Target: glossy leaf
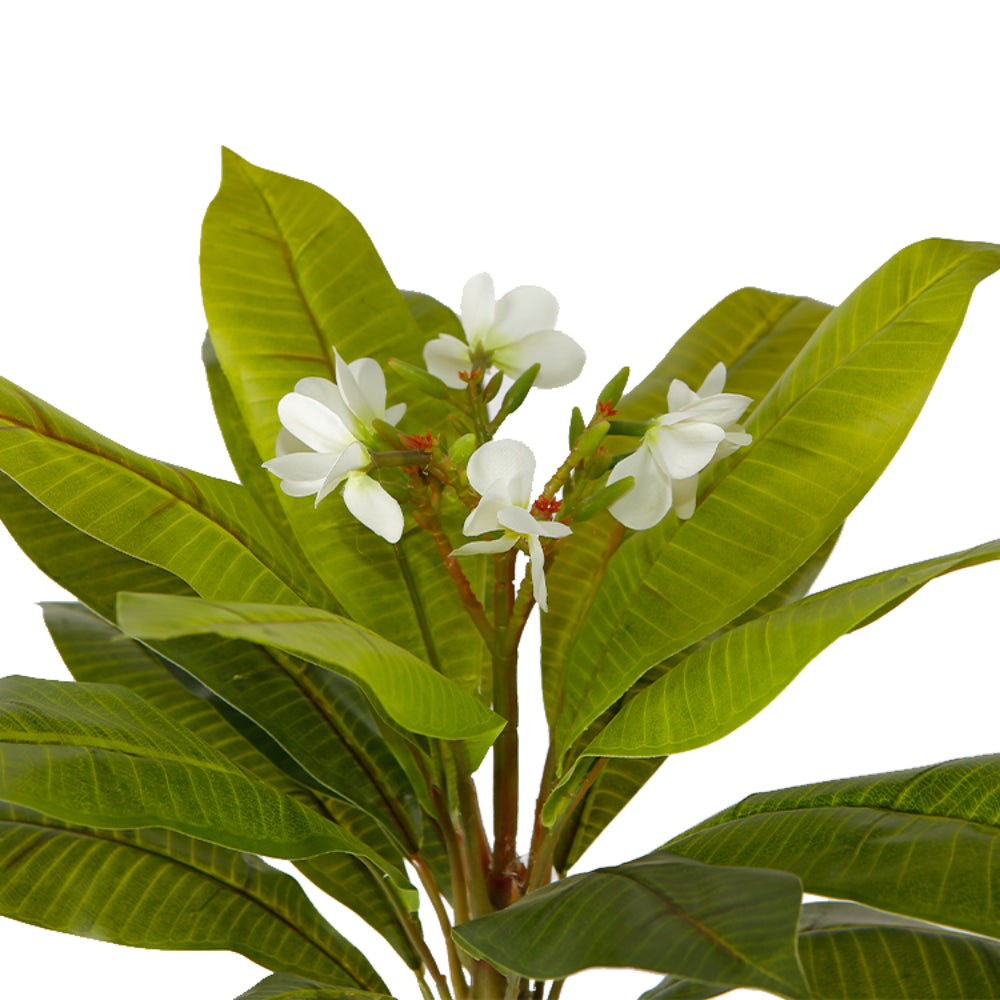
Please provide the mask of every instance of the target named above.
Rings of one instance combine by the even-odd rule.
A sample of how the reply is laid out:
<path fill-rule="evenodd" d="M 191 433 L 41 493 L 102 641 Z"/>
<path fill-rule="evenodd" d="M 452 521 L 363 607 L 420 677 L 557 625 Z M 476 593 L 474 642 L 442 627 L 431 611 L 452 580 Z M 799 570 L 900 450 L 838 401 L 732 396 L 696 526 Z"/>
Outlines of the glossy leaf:
<path fill-rule="evenodd" d="M 588 756 L 650 757 L 694 749 L 727 735 L 767 706 L 815 656 L 840 636 L 871 621 L 918 591 L 925 583 L 948 572 L 1000 558 L 1000 540 L 955 554 L 906 566 L 840 585 L 760 616 L 705 643 L 630 700 L 584 752 Z"/>
<path fill-rule="evenodd" d="M 202 288 L 213 348 L 244 426 L 242 442 L 231 451 L 247 484 L 272 495 L 261 503 L 271 511 L 278 505 L 303 551 L 345 614 L 430 663 L 472 692 L 490 689 L 482 640 L 458 599 L 431 535 L 409 523 L 399 544 L 392 545 L 359 524 L 347 511 L 340 496 L 329 497 L 316 509 L 310 499 L 285 496 L 272 475 L 264 485 L 252 465 L 273 457 L 278 429 L 277 403 L 303 377 L 318 376 L 335 382 L 334 349 L 349 361 L 369 356 L 384 366 L 390 355 L 418 365 L 428 334 L 420 323 L 445 321 L 448 312 L 427 297 L 411 295 L 409 306 L 391 281 L 362 227 L 341 204 L 313 185 L 256 167 L 228 150 L 224 152 L 222 185 L 206 216 L 202 239 Z M 404 425 L 418 432 L 442 430 L 447 405 L 422 394 L 410 393 Z M 216 393 L 220 423 L 232 425 L 235 419 L 228 402 Z M 452 534 L 460 531 L 458 512 L 449 519 Z M 398 401 L 397 385 L 390 379 L 390 402 Z"/>
<path fill-rule="evenodd" d="M 959 998 L 990 1000 L 1000 997 L 1000 941 L 970 935 L 851 903 L 824 901 L 803 906 L 798 942 L 800 958 L 815 1000 L 955 1000 Z M 708 1000 L 729 991 L 725 988 L 670 977 L 643 995 L 639 1000 Z"/>
<path fill-rule="evenodd" d="M 713 366 L 720 361 L 728 365 L 727 391 L 749 395 L 756 403 L 763 399 L 832 308 L 811 299 L 745 288 L 732 293 L 701 317 L 673 346 L 654 371 L 622 399 L 618 407 L 619 420 L 644 421 L 664 412 L 669 382 L 678 377 L 696 389 Z M 619 544 L 623 529 L 609 514 L 579 527 L 558 549 L 547 575 L 551 611 L 542 619 L 543 651 L 543 684 L 547 716 L 552 724 L 561 712 L 560 699 L 563 667 L 572 640 L 601 583 L 607 559 Z M 607 438 L 603 446 L 614 454 L 635 447 L 635 439 Z"/>
<path fill-rule="evenodd" d="M 829 315 L 747 422 L 754 442 L 720 465 L 709 490 L 691 519 L 681 523 L 671 514 L 654 528 L 636 534 L 615 553 L 573 643 L 566 663 L 563 706 L 555 733 L 560 754 L 652 665 L 732 621 L 779 585 L 820 546 L 870 487 L 903 440 L 923 404 L 957 332 L 975 284 L 1000 267 L 1000 249 L 991 245 L 931 240 L 911 246 L 894 257 Z"/>
<path fill-rule="evenodd" d="M 35 499 L 72 526 L 111 547 L 170 572 L 205 597 L 305 603 L 311 593 L 310 580 L 299 573 L 249 495 L 238 486 L 148 459 L 114 444 L 7 381 L 0 379 L 0 469 Z"/>
<path fill-rule="evenodd" d="M 399 887 L 409 888 L 404 875 L 358 840 L 288 796 L 255 779 L 127 689 L 114 685 L 51 681 L 17 676 L 0 679 L 0 798 L 69 822 L 117 830 L 157 826 L 237 850 L 244 850 L 279 858 L 300 858 L 341 850 L 367 857 L 391 874 Z"/>
<path fill-rule="evenodd" d="M 795 933 L 802 893 L 797 879 L 784 873 L 694 865 L 660 852 L 622 865 L 572 877 L 530 894 L 503 911 L 456 927 L 453 937 L 474 957 L 486 959 L 502 970 L 537 979 L 556 979 L 593 966 L 642 968 L 688 976 L 712 982 L 771 989 L 796 998 L 809 995 L 795 953 Z"/>
<path fill-rule="evenodd" d="M 257 746 L 231 724 L 232 713 L 204 687 L 198 693 L 181 679 L 182 673 L 149 649 L 127 638 L 116 628 L 78 604 L 52 603 L 43 605 L 46 624 L 66 664 L 76 680 L 88 683 L 116 683 L 128 688 L 244 770 L 324 816 L 328 817 L 399 867 L 403 859 L 374 820 L 299 783 L 261 751 L 260 744 L 267 736 L 258 731 L 252 734 Z M 398 912 L 407 902 L 390 883 L 364 859 L 338 852 L 298 861 L 298 868 L 324 891 L 354 911 L 385 936 L 412 968 L 421 964 L 401 925 Z"/>
<path fill-rule="evenodd" d="M 304 973 L 322 982 L 371 990 L 386 988 L 365 958 L 320 916 L 295 880 L 254 857 L 162 829 L 108 830 L 68 824 L 16 805 L 0 802 L 0 914 L 33 925 L 132 946 L 170 950 L 226 949 L 237 952 L 268 969 Z"/>
<path fill-rule="evenodd" d="M 377 701 L 388 717 L 409 731 L 445 739 L 493 739 L 503 722 L 474 698 L 409 653 L 355 623 L 319 610 L 267 605 L 213 603 L 187 598 L 124 594 L 119 597 L 119 621 L 125 631 L 140 638 L 161 639 L 207 633 L 269 645 L 342 674 L 357 682 Z"/>
<path fill-rule="evenodd" d="M 886 910 L 1000 938 L 1000 873 L 995 858 L 1000 845 L 1000 755 L 952 761 L 923 768 L 825 782 L 750 796 L 669 842 L 664 850 L 710 863 L 774 868 L 796 873 L 809 893 L 857 901 Z"/>
<path fill-rule="evenodd" d="M 393 1000 L 386 994 L 380 993 L 360 992 L 355 990 L 335 988 L 316 983 L 296 975 L 284 974 L 277 974 L 268 977 L 235 999 L 238 1000 Z"/>

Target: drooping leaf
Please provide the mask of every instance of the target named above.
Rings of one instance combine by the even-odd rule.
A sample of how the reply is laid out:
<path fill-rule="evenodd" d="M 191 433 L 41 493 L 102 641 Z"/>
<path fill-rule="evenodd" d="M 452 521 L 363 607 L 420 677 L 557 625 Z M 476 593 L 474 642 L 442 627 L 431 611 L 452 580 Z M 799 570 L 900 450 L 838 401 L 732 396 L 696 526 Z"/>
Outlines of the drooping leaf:
<path fill-rule="evenodd" d="M 244 850 L 278 858 L 303 858 L 335 850 L 368 857 L 391 876 L 402 890 L 411 888 L 402 873 L 365 844 L 290 797 L 253 778 L 128 689 L 116 685 L 53 681 L 14 676 L 0 679 L 0 798 L 71 823 L 118 830 L 158 826 L 237 850 Z"/>
<path fill-rule="evenodd" d="M 708 492 L 692 518 L 680 523 L 673 514 L 625 542 L 612 559 L 570 649 L 564 673 L 563 701 L 557 727 L 557 748 L 562 755 L 594 719 L 625 692 L 650 666 L 722 627 L 773 590 L 818 548 L 871 486 L 902 441 L 923 404 L 957 332 L 975 284 L 1000 267 L 1000 248 L 991 245 L 932 240 L 911 246 L 895 256 L 830 313 L 749 420 L 753 443 L 717 467 Z"/>
<path fill-rule="evenodd" d="M 388 717 L 408 731 L 439 738 L 491 741 L 504 723 L 471 696 L 411 654 L 349 620 L 314 609 L 261 605 L 211 602 L 167 596 L 125 594 L 119 598 L 119 621 L 125 631 L 140 638 L 159 639 L 207 633 L 269 645 L 342 674 L 357 682 L 376 700 Z"/>
<path fill-rule="evenodd" d="M 673 346 L 655 370 L 621 400 L 617 418 L 627 421 L 643 421 L 664 413 L 669 383 L 677 377 L 696 389 L 716 363 L 723 362 L 728 369 L 727 391 L 745 394 L 757 403 L 764 398 L 832 308 L 811 299 L 745 288 L 732 293 L 707 312 Z M 546 575 L 551 609 L 542 620 L 543 652 L 543 686 L 547 716 L 552 724 L 561 712 L 560 698 L 563 668 L 570 644 L 601 583 L 607 559 L 619 544 L 623 528 L 607 514 L 579 526 L 572 537 L 561 544 Z M 622 452 L 636 445 L 636 439 L 606 438 L 603 447 L 613 452 Z"/>
<path fill-rule="evenodd" d="M 312 500 L 285 496 L 272 475 L 264 482 L 248 467 L 273 457 L 278 429 L 277 403 L 302 377 L 315 376 L 335 381 L 334 350 L 348 361 L 370 356 L 384 366 L 390 355 L 420 365 L 426 333 L 391 280 L 362 227 L 342 205 L 316 186 L 256 167 L 226 149 L 220 191 L 207 212 L 202 237 L 202 289 L 214 353 L 243 424 L 242 438 L 233 454 L 248 486 L 272 493 L 262 504 L 270 511 L 279 506 L 300 547 L 335 598 L 343 613 L 420 657 L 470 690 L 489 689 L 482 676 L 486 663 L 482 640 L 459 602 L 432 537 L 408 521 L 402 540 L 395 547 L 356 522 L 336 495 L 314 510 Z M 411 392 L 404 424 L 416 432 L 441 431 L 447 407 L 442 401 Z M 422 323 L 448 312 L 427 297 L 417 296 L 410 303 Z M 219 416 L 222 423 L 232 426 L 235 417 L 226 399 Z M 398 384 L 389 378 L 390 402 L 399 401 Z M 453 535 L 462 524 L 455 513 L 447 526 Z"/>
<path fill-rule="evenodd" d="M 114 683 L 128 688 L 247 772 L 341 826 L 384 857 L 401 867 L 402 857 L 375 820 L 341 802 L 336 802 L 294 780 L 286 768 L 278 767 L 260 748 L 261 732 L 253 733 L 257 746 L 233 726 L 224 714 L 225 705 L 204 687 L 198 693 L 180 679 L 180 672 L 151 650 L 125 637 L 119 630 L 80 605 L 69 603 L 43 604 L 46 624 L 63 658 L 76 680 L 88 683 Z M 401 925 L 398 911 L 407 905 L 394 886 L 364 859 L 338 852 L 299 861 L 297 867 L 327 893 L 357 913 L 386 938 L 412 968 L 418 966 L 420 960 Z"/>
<path fill-rule="evenodd" d="M 790 997 L 809 996 L 795 952 L 795 935 L 802 893 L 797 879 L 784 873 L 687 864 L 681 859 L 665 854 L 655 854 L 618 866 L 572 877 L 531 893 L 505 910 L 455 927 L 454 936 L 464 949 L 506 971 L 538 979 L 558 979 L 589 967 L 633 967 L 672 973 L 730 985 L 772 989 Z"/>
<path fill-rule="evenodd" d="M 386 988 L 367 960 L 320 916 L 295 880 L 255 857 L 162 829 L 108 830 L 68 824 L 17 805 L 0 802 L 0 914 L 41 927 L 132 946 L 170 950 L 232 950 L 271 970 L 296 971 L 326 983 L 375 991 Z"/>
<path fill-rule="evenodd" d="M 825 782 L 753 795 L 712 817 L 664 845 L 668 851 L 710 863 L 774 868 L 798 874 L 807 893 L 844 899 L 986 935 L 1000 938 L 1000 876 L 994 859 L 1000 844 L 1000 755 L 952 761 L 923 768 Z"/>
<path fill-rule="evenodd" d="M 239 996 L 235 1000 L 393 1000 L 388 994 L 364 992 L 347 989 L 334 988 L 310 981 L 302 977 L 283 973 L 270 976 Z"/>
<path fill-rule="evenodd" d="M 318 604 L 315 579 L 296 567 L 249 495 L 239 486 L 148 459 L 111 442 L 7 381 L 0 378 L 0 469 L 35 499 L 72 526 L 114 549 L 168 571 L 205 597 Z"/>
<path fill-rule="evenodd" d="M 913 564 L 846 583 L 755 618 L 700 646 L 629 701 L 583 753 L 588 756 L 650 757 L 691 750 L 726 736 L 769 704 L 814 657 L 838 637 L 875 619 L 882 610 L 895 607 L 932 579 L 955 570 L 1000 558 L 1000 539 L 953 555 Z"/>

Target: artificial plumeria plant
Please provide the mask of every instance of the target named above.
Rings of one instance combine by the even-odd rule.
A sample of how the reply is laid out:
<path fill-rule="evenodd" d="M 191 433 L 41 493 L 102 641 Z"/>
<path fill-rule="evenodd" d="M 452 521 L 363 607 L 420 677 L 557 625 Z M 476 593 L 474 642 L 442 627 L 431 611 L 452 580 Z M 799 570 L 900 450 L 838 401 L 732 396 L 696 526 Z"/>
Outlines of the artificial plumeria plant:
<path fill-rule="evenodd" d="M 571 975 L 594 966 L 643 968 L 666 976 L 645 1000 L 713 997 L 741 987 L 797 998 L 1000 997 L 1000 757 L 990 756 L 756 794 L 687 830 L 663 828 L 661 849 L 612 867 L 572 874 L 592 843 L 668 757 L 716 742 L 758 714 L 832 641 L 879 619 L 936 576 L 1000 557 L 997 541 L 814 592 L 814 583 L 848 516 L 905 437 L 936 377 L 977 283 L 1000 267 L 1000 246 L 931 239 L 904 249 L 835 308 L 805 297 L 742 288 L 715 306 L 629 392 L 627 368 L 611 378 L 588 412 L 571 412 L 567 456 L 536 491 L 532 448 L 503 434 L 506 419 L 542 389 L 573 383 L 585 351 L 557 326 L 556 298 L 532 285 L 496 297 L 488 274 L 468 281 L 457 313 L 429 295 L 398 290 L 356 219 L 319 188 L 254 166 L 226 151 L 222 187 L 206 213 L 200 266 L 209 331 L 203 353 L 213 404 L 240 482 L 222 481 L 129 452 L 6 381 L 0 385 L 0 517 L 27 555 L 77 599 L 45 606 L 45 621 L 75 682 L 16 677 L 0 680 L 0 914 L 46 927 L 141 947 L 234 950 L 270 971 L 241 1000 L 385 1000 L 392 995 L 381 972 L 310 903 L 299 881 L 261 859 L 277 857 L 381 933 L 422 997 L 443 1000 L 556 1000 Z M 540 671 L 549 745 L 526 836 L 519 840 L 519 655 L 526 622 L 537 604 L 541 627 Z M 491 830 L 479 802 L 490 789 Z"/>

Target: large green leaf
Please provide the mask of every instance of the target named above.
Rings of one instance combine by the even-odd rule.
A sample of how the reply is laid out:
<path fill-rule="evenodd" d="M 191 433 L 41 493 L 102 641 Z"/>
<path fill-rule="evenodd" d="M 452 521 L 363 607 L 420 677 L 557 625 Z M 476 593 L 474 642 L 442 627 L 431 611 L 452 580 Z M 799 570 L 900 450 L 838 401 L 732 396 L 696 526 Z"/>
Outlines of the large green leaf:
<path fill-rule="evenodd" d="M 821 1000 L 992 1000 L 1000 996 L 1000 942 L 955 931 L 851 903 L 826 901 L 803 906 L 798 942 L 799 955 L 814 998 Z M 729 990 L 671 976 L 643 995 L 639 1000 L 708 1000 Z"/>
<path fill-rule="evenodd" d="M 76 680 L 91 683 L 116 683 L 128 688 L 247 772 L 325 816 L 336 819 L 340 826 L 398 865 L 403 864 L 400 854 L 373 820 L 342 802 L 335 802 L 296 781 L 260 749 L 262 733 L 253 733 L 257 746 L 235 728 L 224 714 L 225 706 L 204 687 L 198 693 L 181 679 L 181 673 L 151 650 L 125 637 L 119 630 L 80 605 L 69 603 L 43 604 L 46 624 L 63 658 Z M 406 902 L 390 882 L 362 858 L 339 852 L 298 861 L 298 868 L 324 891 L 354 911 L 385 936 L 410 966 L 417 967 L 421 963 L 400 922 L 398 911 Z"/>
<path fill-rule="evenodd" d="M 225 949 L 237 952 L 269 969 L 305 974 L 322 982 L 370 990 L 386 989 L 366 959 L 319 915 L 296 881 L 254 857 L 162 829 L 108 830 L 67 824 L 18 805 L 0 802 L 0 914 L 41 927 L 132 946 L 171 950 Z"/>
<path fill-rule="evenodd" d="M 266 978 L 246 992 L 240 995 L 236 1000 L 393 1000 L 387 994 L 364 992 L 348 989 L 333 988 L 316 983 L 296 975 L 284 974 L 276 974 Z"/>
<path fill-rule="evenodd" d="M 400 888 L 410 888 L 401 872 L 363 843 L 292 798 L 251 776 L 132 692 L 116 685 L 50 681 L 18 676 L 0 679 L 0 798 L 69 822 L 110 829 L 161 827 L 224 846 L 280 858 L 303 858 L 338 850 L 365 856 L 389 873 Z"/>
<path fill-rule="evenodd" d="M 264 484 L 256 471 L 250 479 L 248 467 L 273 457 L 278 428 L 277 403 L 302 377 L 317 376 L 335 380 L 334 349 L 348 360 L 369 356 L 384 364 L 391 355 L 418 365 L 429 333 L 420 324 L 447 320 L 448 311 L 425 296 L 410 295 L 415 316 L 391 281 L 362 227 L 341 204 L 313 185 L 253 166 L 228 150 L 224 152 L 222 185 L 207 213 L 202 236 L 202 289 L 213 347 L 232 399 L 220 388 L 213 396 L 228 439 L 242 434 L 239 447 L 231 449 L 247 484 L 272 495 L 261 503 L 270 510 L 279 506 L 299 545 L 347 615 L 431 663 L 471 691 L 490 688 L 481 675 L 487 661 L 480 636 L 460 604 L 432 537 L 409 522 L 401 542 L 394 547 L 358 523 L 337 495 L 315 509 L 310 499 L 286 497 L 273 476 Z M 408 401 L 407 423 L 416 431 L 442 431 L 447 405 L 423 394 Z M 238 408 L 244 428 L 235 430 L 231 402 Z M 462 524 L 456 511 L 448 521 L 453 532 Z M 398 398 L 390 376 L 390 400 Z"/>
<path fill-rule="evenodd" d="M 35 499 L 72 526 L 115 549 L 171 572 L 207 598 L 305 603 L 314 597 L 315 581 L 295 565 L 247 492 L 237 485 L 153 461 L 116 445 L 7 381 L 0 378 L 0 469 Z"/>
<path fill-rule="evenodd" d="M 691 519 L 680 523 L 673 514 L 625 542 L 612 559 L 569 652 L 564 675 L 564 699 L 556 730 L 557 750 L 563 755 L 594 718 L 621 696 L 652 665 L 722 627 L 772 591 L 823 543 L 875 481 L 913 424 L 956 335 L 975 284 L 1000 267 L 1000 248 L 991 245 L 932 240 L 911 246 L 894 257 L 829 314 L 747 423 L 754 442 L 717 468 L 714 483 Z"/>
<path fill-rule="evenodd" d="M 629 701 L 584 752 L 585 756 L 646 757 L 676 753 L 700 747 L 725 736 L 757 714 L 779 694 L 810 661 L 838 637 L 869 622 L 918 591 L 927 582 L 948 572 L 1000 558 L 1000 539 L 953 555 L 913 564 L 840 585 L 755 618 L 702 645 Z"/>
<path fill-rule="evenodd" d="M 530 894 L 507 909 L 456 927 L 453 937 L 474 957 L 486 959 L 502 970 L 537 979 L 559 979 L 591 966 L 632 967 L 675 973 L 711 982 L 770 989 L 798 998 L 809 994 L 795 952 L 795 935 L 802 893 L 797 879 L 784 873 L 688 864 L 683 859 L 658 853 L 622 865 L 572 877 Z"/>
<path fill-rule="evenodd" d="M 797 873 L 807 892 L 855 901 L 902 914 L 992 936 L 1000 936 L 1000 867 L 995 863 L 1000 844 L 1000 755 L 952 761 L 923 768 L 826 782 L 753 795 L 719 813 L 666 844 L 665 850 L 710 863 L 774 868 Z"/>
<path fill-rule="evenodd" d="M 673 346 L 655 370 L 621 400 L 618 419 L 643 422 L 664 412 L 669 383 L 677 377 L 696 388 L 716 363 L 723 362 L 728 368 L 727 391 L 745 394 L 757 403 L 764 398 L 832 308 L 811 299 L 745 288 L 732 293 L 701 317 Z M 623 529 L 607 514 L 583 525 L 560 546 L 546 575 L 551 609 L 542 620 L 543 652 L 543 689 L 548 718 L 553 724 L 560 713 L 562 672 L 571 643 L 601 582 L 608 556 L 617 545 Z M 604 447 L 618 453 L 635 444 L 635 438 L 607 438 Z"/>
<path fill-rule="evenodd" d="M 140 638 L 165 639 L 186 635 L 211 633 L 275 647 L 347 676 L 363 687 L 378 703 L 389 718 L 408 731 L 438 738 L 491 741 L 504 722 L 463 690 L 411 654 L 349 620 L 315 609 L 263 605 L 209 602 L 183 597 L 123 594 L 119 599 L 119 621 L 125 631 Z"/>

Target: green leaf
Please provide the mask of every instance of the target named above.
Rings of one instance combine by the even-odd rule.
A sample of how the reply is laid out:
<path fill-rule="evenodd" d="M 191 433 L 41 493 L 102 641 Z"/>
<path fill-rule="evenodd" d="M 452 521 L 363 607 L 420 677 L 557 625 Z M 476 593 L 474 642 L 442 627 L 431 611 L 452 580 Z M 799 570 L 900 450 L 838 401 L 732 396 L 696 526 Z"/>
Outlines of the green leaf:
<path fill-rule="evenodd" d="M 202 686 L 199 693 L 182 680 L 183 673 L 149 649 L 125 637 L 118 629 L 76 603 L 52 603 L 43 605 L 46 624 L 66 664 L 76 680 L 91 683 L 117 683 L 134 692 L 178 724 L 185 727 L 240 768 L 324 816 L 335 819 L 340 826 L 401 868 L 403 858 L 373 819 L 298 783 L 259 748 L 266 735 L 258 731 L 252 734 L 257 746 L 231 724 L 232 710 Z M 297 867 L 324 891 L 354 911 L 385 937 L 412 968 L 421 963 L 400 922 L 399 912 L 407 903 L 391 883 L 363 859 L 339 852 L 299 861 Z M 319 746 L 331 753 L 321 736 Z"/>
<path fill-rule="evenodd" d="M 357 839 L 293 799 L 254 778 L 127 689 L 114 685 L 51 681 L 17 676 L 0 679 L 0 798 L 69 822 L 110 829 L 161 827 L 224 846 L 280 858 L 300 858 L 340 850 L 367 857 L 389 873 L 403 891 L 411 888 L 402 873 Z"/>
<path fill-rule="evenodd" d="M 312 185 L 253 166 L 226 149 L 220 191 L 206 214 L 202 240 L 202 286 L 212 345 L 245 429 L 233 456 L 248 486 L 272 495 L 260 503 L 267 509 L 280 508 L 299 545 L 345 614 L 430 663 L 473 693 L 490 690 L 483 640 L 462 607 L 432 537 L 409 521 L 401 542 L 393 546 L 356 522 L 337 495 L 327 499 L 316 509 L 310 499 L 286 497 L 272 475 L 265 483 L 250 467 L 274 456 L 278 402 L 303 377 L 316 376 L 335 381 L 334 348 L 349 361 L 365 355 L 384 365 L 390 356 L 422 365 L 422 348 L 431 335 L 421 325 L 446 322 L 449 311 L 425 296 L 410 294 L 409 305 L 393 284 L 363 229 L 339 202 Z M 443 429 L 447 404 L 422 395 L 408 401 L 407 425 L 418 431 Z M 225 426 L 235 422 L 230 402 L 216 392 L 219 420 Z M 449 503 L 448 531 L 456 536 L 466 512 Z M 399 395 L 390 381 L 390 401 Z"/>
<path fill-rule="evenodd" d="M 720 465 L 694 517 L 681 523 L 671 514 L 651 530 L 636 533 L 613 556 L 568 654 L 564 677 L 564 699 L 555 734 L 560 756 L 601 712 L 628 690 L 649 667 L 732 621 L 779 585 L 824 542 L 873 483 L 904 438 L 922 406 L 958 330 L 974 286 L 1000 266 L 1000 247 L 931 239 L 905 249 L 874 274 L 829 315 L 757 409 L 746 426 L 754 442 Z"/>
<path fill-rule="evenodd" d="M 61 519 L 108 546 L 172 573 L 204 597 L 304 603 L 313 596 L 313 581 L 298 571 L 247 492 L 238 486 L 148 459 L 117 445 L 0 378 L 0 470 Z"/>
<path fill-rule="evenodd" d="M 388 994 L 380 993 L 360 992 L 355 990 L 334 988 L 308 980 L 296 975 L 277 974 L 268 977 L 235 999 L 238 1000 L 393 1000 Z"/>
<path fill-rule="evenodd" d="M 622 865 L 572 877 L 528 895 L 507 909 L 456 927 L 452 935 L 473 957 L 485 959 L 504 971 L 538 979 L 559 979 L 591 966 L 634 967 L 689 976 L 712 982 L 769 989 L 797 997 L 809 996 L 795 952 L 795 934 L 802 892 L 797 879 L 784 873 L 687 864 L 684 860 L 660 852 Z"/>
<path fill-rule="evenodd" d="M 162 829 L 108 830 L 68 824 L 17 805 L 0 802 L 0 914 L 41 927 L 136 947 L 166 950 L 230 949 L 271 970 L 295 971 L 325 983 L 369 990 L 385 990 L 384 984 L 361 953 L 324 921 L 295 880 L 254 857 Z"/>
<path fill-rule="evenodd" d="M 1000 877 L 994 858 L 1000 845 L 1000 754 L 948 762 L 923 768 L 832 781 L 753 795 L 670 841 L 663 849 L 709 863 L 775 868 L 798 874 L 806 892 L 856 901 L 890 911 L 991 936 L 1000 936 Z"/>
<path fill-rule="evenodd" d="M 704 315 L 675 343 L 662 361 L 641 383 L 624 397 L 619 408 L 619 419 L 639 421 L 658 416 L 664 412 L 669 385 L 676 378 L 696 389 L 715 365 L 721 361 L 727 368 L 726 391 L 746 395 L 758 402 L 765 397 L 833 308 L 829 305 L 804 297 L 774 293 L 754 288 L 743 288 L 727 296 Z"/>
<path fill-rule="evenodd" d="M 620 420 L 643 421 L 664 413 L 669 382 L 678 377 L 696 388 L 716 363 L 724 362 L 729 373 L 726 390 L 747 395 L 759 403 L 787 368 L 832 307 L 811 299 L 744 288 L 726 297 L 701 318 L 673 346 L 654 371 L 622 399 L 618 408 Z M 543 687 L 547 716 L 553 726 L 561 713 L 562 674 L 570 645 L 601 583 L 608 558 L 620 542 L 624 530 L 607 514 L 578 530 L 559 546 L 547 575 L 550 610 L 542 620 L 543 652 Z M 606 437 L 604 447 L 614 454 L 636 446 L 634 440 Z"/>
<path fill-rule="evenodd" d="M 444 739 L 477 739 L 491 742 L 504 723 L 493 712 L 416 657 L 355 623 L 317 609 L 233 603 L 225 604 L 168 596 L 122 594 L 119 599 L 119 621 L 125 631 L 142 639 L 163 639 L 192 634 L 210 633 L 272 646 L 349 677 L 373 697 L 389 718 L 408 731 Z"/>
<path fill-rule="evenodd" d="M 194 596 L 194 590 L 180 579 L 157 567 L 127 555 L 91 537 L 55 515 L 7 476 L 0 472 L 0 518 L 11 535 L 28 557 L 53 580 L 106 618 L 114 618 L 118 590 L 125 590 Z"/>
<path fill-rule="evenodd" d="M 704 643 L 629 701 L 583 753 L 585 756 L 624 757 L 661 756 L 694 749 L 720 739 L 753 717 L 774 699 L 814 657 L 843 634 L 869 623 L 919 590 L 927 582 L 949 572 L 1000 558 L 1000 540 L 954 554 L 879 573 L 826 590 L 722 632 L 714 640 Z"/>

